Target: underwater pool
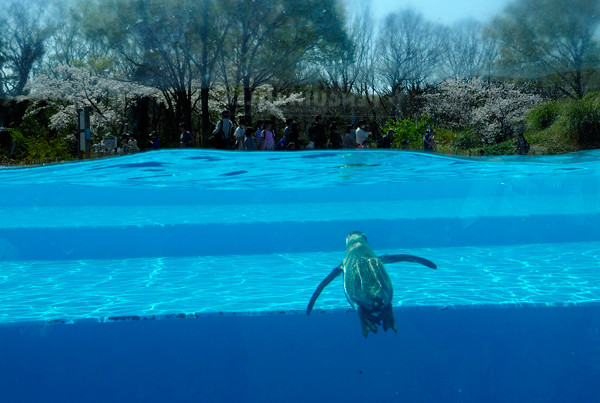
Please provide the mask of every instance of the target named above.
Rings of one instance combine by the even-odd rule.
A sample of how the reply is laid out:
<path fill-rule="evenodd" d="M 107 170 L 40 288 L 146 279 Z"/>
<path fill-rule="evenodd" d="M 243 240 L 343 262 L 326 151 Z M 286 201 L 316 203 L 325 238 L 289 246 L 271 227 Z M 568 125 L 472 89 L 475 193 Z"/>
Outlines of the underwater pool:
<path fill-rule="evenodd" d="M 206 360 L 214 368 L 214 361 L 229 357 L 245 368 L 235 379 L 244 379 L 244 393 L 227 397 L 248 400 L 249 396 L 275 401 L 294 390 L 299 402 L 306 397 L 297 383 L 276 392 L 261 383 L 249 361 L 240 357 L 288 354 L 252 350 L 266 329 L 276 329 L 286 340 L 302 330 L 303 339 L 289 342 L 307 354 L 294 358 L 297 363 L 310 353 L 310 343 L 320 344 L 315 351 L 344 368 L 353 367 L 331 343 L 351 337 L 341 344 L 354 350 L 365 347 L 356 313 L 349 313 L 340 278 L 324 290 L 315 306 L 315 314 L 308 317 L 303 312 L 317 284 L 344 258 L 346 234 L 355 230 L 365 232 L 373 249 L 380 254 L 406 253 L 426 257 L 438 265 L 436 272 L 408 262 L 386 265 L 394 287 L 394 301 L 400 334 L 370 335 L 367 343 L 380 354 L 397 354 L 415 364 L 422 358 L 404 355 L 398 344 L 433 337 L 426 329 L 455 315 L 464 318 L 432 333 L 459 332 L 500 315 L 481 338 L 500 332 L 509 340 L 522 340 L 528 350 L 548 323 L 558 324 L 563 330 L 583 328 L 592 358 L 577 367 L 600 372 L 600 333 L 598 319 L 600 284 L 600 151 L 553 156 L 458 158 L 422 153 L 382 151 L 356 152 L 240 153 L 199 150 L 165 150 L 116 158 L 25 168 L 0 167 L 0 344 L 25 343 L 17 350 L 31 358 L 31 345 L 58 343 L 62 349 L 111 331 L 113 358 L 125 354 L 119 341 L 137 335 L 139 343 L 125 351 L 157 348 L 143 331 L 155 331 L 166 344 L 187 333 L 194 336 L 176 343 L 190 347 L 198 337 L 220 344 L 227 332 L 227 353 Z M 360 373 L 380 374 L 381 394 L 355 395 L 362 398 L 447 399 L 459 401 L 503 401 L 504 391 L 490 386 L 490 358 L 506 353 L 464 337 L 448 351 L 437 353 L 450 364 L 472 347 L 478 352 L 464 366 L 476 368 L 484 361 L 485 391 L 465 393 L 454 383 L 423 396 L 432 381 L 414 380 L 399 393 L 397 382 L 387 382 L 381 376 L 399 371 L 363 357 Z M 312 360 L 282 374 L 295 378 L 300 370 L 325 376 L 332 368 Z M 172 352 L 160 364 L 196 366 Z M 230 388 L 224 383 L 205 399 L 223 401 Z M 534 323 L 537 327 L 525 336 L 505 330 Z M 210 382 L 221 382 L 233 368 L 226 366 L 216 371 Z M 6 347 L 2 352 L 21 364 L 24 357 Z M 332 340 L 325 342 L 319 336 L 326 322 Z M 47 380 L 54 385 L 75 381 L 70 377 Z M 282 371 L 280 364 L 273 363 L 263 374 Z M 149 386 L 148 396 L 173 397 L 155 391 Z M 267 351 L 283 341 L 272 336 Z M 563 396 L 589 396 L 586 391 L 573 395 L 567 387 Z M 0 375 L 12 374 L 14 368 L 0 367 Z M 424 364 L 415 374 L 431 372 L 431 367 Z M 340 390 L 321 386 L 339 398 Z M 545 395 L 522 401 L 548 401 Z M 348 375 L 336 367 L 340 381 Z M 234 334 L 246 341 L 242 349 Z M 183 377 L 173 384 L 194 381 Z M 338 334 L 340 326 L 352 335 Z M 85 357 L 87 364 L 98 357 Z M 549 353 L 542 347 L 539 357 Z"/>
<path fill-rule="evenodd" d="M 491 304 L 579 304 L 600 302 L 600 152 L 591 152 L 552 157 L 518 157 L 460 159 L 428 154 L 397 152 L 240 153 L 170 150 L 110 159 L 29 168 L 0 170 L 0 323 L 98 318 L 221 312 L 302 311 L 317 284 L 344 256 L 346 234 L 357 229 L 364 232 L 377 253 L 409 253 L 427 257 L 440 268 L 433 272 L 405 262 L 387 267 L 395 287 L 394 306 L 443 306 Z M 326 288 L 315 308 L 331 309 L 348 307 L 341 285 Z"/>

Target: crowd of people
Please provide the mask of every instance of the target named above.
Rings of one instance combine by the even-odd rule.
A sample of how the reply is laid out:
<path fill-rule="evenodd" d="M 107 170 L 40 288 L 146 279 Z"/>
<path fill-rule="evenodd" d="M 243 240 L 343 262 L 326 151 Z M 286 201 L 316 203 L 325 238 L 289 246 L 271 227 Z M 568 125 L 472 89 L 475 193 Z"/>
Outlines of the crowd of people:
<path fill-rule="evenodd" d="M 317 115 L 309 126 L 306 133 L 300 130 L 300 124 L 292 119 L 287 119 L 281 136 L 275 131 L 273 122 L 268 120 L 259 120 L 255 126 L 251 125 L 244 116 L 233 122 L 228 111 L 223 111 L 210 139 L 213 146 L 218 149 L 231 150 L 291 150 L 320 149 L 355 149 L 370 148 L 372 137 L 365 120 L 361 120 L 355 125 L 347 125 L 343 134 L 340 132 L 339 125 L 333 121 L 326 129 L 321 115 Z M 427 152 L 435 151 L 437 145 L 446 143 L 436 141 L 436 132 L 429 126 L 423 137 L 423 150 Z M 180 134 L 180 147 L 194 147 L 194 137 L 182 122 L 179 126 Z M 376 141 L 377 148 L 391 148 L 395 133 L 390 129 L 385 135 Z M 529 146 L 521 131 L 516 137 L 516 154 L 528 154 Z M 152 149 L 160 149 L 160 140 L 157 132 L 152 132 L 150 142 Z M 406 150 L 409 145 L 408 140 L 402 140 L 401 147 Z M 133 147 L 130 139 L 127 143 L 129 149 L 137 149 L 137 141 Z"/>
<path fill-rule="evenodd" d="M 210 139 L 215 148 L 220 149 L 243 150 L 292 150 L 315 149 L 343 149 L 367 148 L 371 145 L 368 140 L 370 136 L 365 121 L 359 121 L 356 127 L 350 125 L 346 127 L 344 134 L 340 132 L 338 124 L 333 122 L 326 129 L 321 115 L 316 116 L 306 132 L 300 131 L 300 124 L 292 119 L 286 119 L 285 127 L 281 133 L 276 132 L 273 122 L 268 120 L 259 120 L 254 127 L 244 117 L 240 117 L 236 123 L 231 118 L 228 111 L 223 111 Z M 187 139 L 189 131 L 181 130 L 180 146 L 185 147 L 191 146 Z M 391 147 L 391 137 L 386 136 L 382 146 L 387 148 Z"/>
<path fill-rule="evenodd" d="M 274 128 L 273 122 L 268 120 L 259 120 L 255 127 L 248 123 L 245 117 L 240 117 L 236 123 L 232 120 L 228 111 L 223 111 L 210 139 L 213 146 L 218 149 L 233 150 L 291 150 L 320 149 L 359 149 L 371 147 L 372 136 L 365 121 L 361 120 L 354 125 L 345 126 L 344 134 L 340 132 L 339 126 L 335 121 L 326 128 L 321 115 L 317 115 L 304 134 L 300 129 L 300 124 L 292 119 L 287 119 L 282 134 L 278 135 Z M 435 141 L 435 133 L 429 127 L 424 137 L 423 145 L 424 151 L 434 151 L 436 144 L 442 144 Z M 180 147 L 193 147 L 193 136 L 182 123 L 180 129 Z M 391 148 L 395 133 L 390 129 L 386 134 L 376 141 L 377 148 Z M 408 148 L 408 140 L 403 140 L 402 149 Z"/>

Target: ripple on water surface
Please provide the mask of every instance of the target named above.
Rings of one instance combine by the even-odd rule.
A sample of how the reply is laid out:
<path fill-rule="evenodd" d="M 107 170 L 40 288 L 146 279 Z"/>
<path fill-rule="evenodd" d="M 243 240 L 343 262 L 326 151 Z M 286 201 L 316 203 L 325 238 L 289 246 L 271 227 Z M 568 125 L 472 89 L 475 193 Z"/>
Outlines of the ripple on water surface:
<path fill-rule="evenodd" d="M 400 183 L 491 178 L 532 177 L 541 175 L 573 173 L 579 172 L 585 174 L 600 172 L 600 167 L 595 163 L 600 157 L 600 152 L 595 151 L 557 156 L 456 158 L 424 153 L 388 151 L 333 152 L 329 151 L 258 153 L 239 153 L 199 150 L 163 150 L 155 152 L 143 153 L 117 158 L 53 165 L 22 169 L 0 169 L 0 184 L 6 179 L 13 184 L 80 184 L 89 186 L 215 188 L 311 188 L 363 183 Z"/>

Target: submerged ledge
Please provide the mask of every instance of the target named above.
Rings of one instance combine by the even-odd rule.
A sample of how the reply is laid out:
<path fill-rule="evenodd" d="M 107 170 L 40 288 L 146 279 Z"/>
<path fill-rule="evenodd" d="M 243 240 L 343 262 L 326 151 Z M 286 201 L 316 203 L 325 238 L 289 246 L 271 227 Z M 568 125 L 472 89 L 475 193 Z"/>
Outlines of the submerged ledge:
<path fill-rule="evenodd" d="M 5 328 L 56 325 L 69 325 L 103 323 L 136 322 L 181 319 L 197 319 L 219 317 L 263 317 L 285 315 L 306 315 L 305 310 L 271 310 L 267 311 L 223 311 L 150 315 L 129 315 L 70 319 L 66 318 L 61 318 L 49 320 L 34 320 L 7 322 L 0 322 L 0 329 Z M 514 309 L 549 308 L 573 308 L 600 307 L 600 300 L 596 301 L 574 302 L 550 302 L 546 303 L 532 302 L 510 302 L 494 304 L 471 304 L 439 305 L 422 305 L 400 306 L 394 307 L 394 312 L 407 311 L 411 312 L 418 311 L 430 312 L 435 311 L 466 310 Z M 350 307 L 346 309 L 314 309 L 311 315 L 338 314 L 349 314 L 356 315 L 355 311 Z"/>
<path fill-rule="evenodd" d="M 596 241 L 600 239 L 600 213 L 580 214 L 493 216 L 474 217 L 467 219 L 459 217 L 446 217 L 379 219 L 348 218 L 344 220 L 251 222 L 225 225 L 221 223 L 133 226 L 118 226 L 55 228 L 0 228 L 0 255 L 5 261 L 107 259 L 119 259 L 141 257 L 230 255 L 232 247 L 226 240 L 231 239 L 264 239 L 262 243 L 240 243 L 234 247 L 237 255 L 255 254 L 311 252 L 341 250 L 342 241 L 348 232 L 359 229 L 369 235 L 370 240 L 380 249 L 396 248 L 400 245 L 404 248 L 475 246 L 578 242 Z M 100 246 L 110 239 L 110 253 Z M 157 238 L 172 241 L 156 243 Z"/>

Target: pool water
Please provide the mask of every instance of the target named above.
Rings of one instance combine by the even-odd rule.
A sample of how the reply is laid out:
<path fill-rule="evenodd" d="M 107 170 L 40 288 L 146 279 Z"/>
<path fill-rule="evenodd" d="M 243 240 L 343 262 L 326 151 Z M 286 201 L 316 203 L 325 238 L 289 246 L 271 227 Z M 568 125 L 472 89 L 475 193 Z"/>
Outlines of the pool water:
<path fill-rule="evenodd" d="M 421 153 L 383 151 L 279 153 L 239 153 L 199 150 L 166 150 L 115 158 L 28 168 L 0 168 L 0 324 L 46 321 L 102 321 L 134 316 L 155 317 L 183 314 L 254 313 L 304 310 L 316 286 L 343 258 L 346 233 L 357 230 L 365 232 L 373 249 L 381 254 L 408 253 L 425 257 L 437 263 L 438 271 L 408 263 L 386 265 L 394 286 L 394 305 L 448 307 L 494 305 L 585 305 L 600 302 L 600 152 L 594 151 L 550 157 L 455 158 Z M 325 289 L 314 308 L 318 310 L 348 309 L 340 278 Z"/>

